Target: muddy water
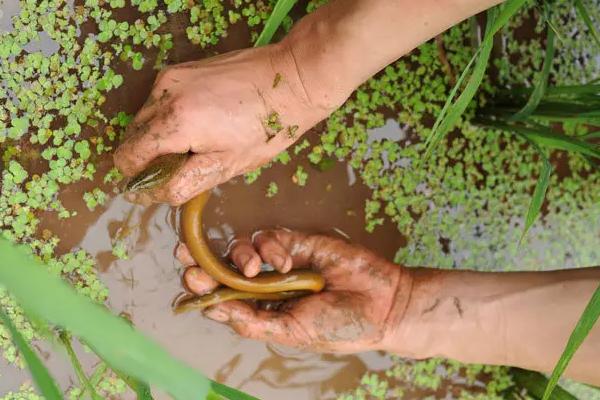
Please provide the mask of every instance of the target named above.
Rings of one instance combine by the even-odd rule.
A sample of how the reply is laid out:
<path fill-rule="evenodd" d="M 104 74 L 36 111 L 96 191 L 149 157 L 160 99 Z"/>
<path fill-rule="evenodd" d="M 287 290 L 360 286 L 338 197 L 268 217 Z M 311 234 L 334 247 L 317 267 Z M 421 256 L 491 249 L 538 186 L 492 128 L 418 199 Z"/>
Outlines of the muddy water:
<path fill-rule="evenodd" d="M 111 292 L 109 303 L 114 312 L 126 312 L 138 328 L 155 338 L 173 354 L 216 379 L 241 388 L 262 398 L 286 398 L 295 399 L 334 398 L 335 394 L 353 388 L 367 369 L 380 369 L 390 365 L 388 357 L 378 353 L 338 356 L 310 354 L 239 338 L 228 329 L 193 313 L 177 316 L 171 314 L 170 301 L 181 290 L 180 277 L 182 268 L 173 257 L 173 250 L 177 242 L 177 211 L 166 206 L 143 207 L 132 205 L 117 196 L 97 220 L 90 225 L 79 245 L 94 254 L 105 271 L 101 275 Z M 376 235 L 367 235 L 362 228 L 362 202 L 368 190 L 358 184 L 348 185 L 346 167 L 340 164 L 327 173 L 313 172 L 305 189 L 300 189 L 290 181 L 292 166 L 272 169 L 254 184 L 249 186 L 238 180 L 222 185 L 216 190 L 208 205 L 204 230 L 208 235 L 216 252 L 221 252 L 232 235 L 249 232 L 258 227 L 286 226 L 290 228 L 334 233 L 333 228 L 358 242 L 382 252 L 391 257 L 401 242 L 393 226 L 386 226 Z M 127 225 L 131 234 L 126 238 L 131 259 L 115 261 L 110 254 L 111 238 Z M 265 185 L 272 180 L 279 182 L 280 193 L 272 199 L 265 198 Z M 357 216 L 348 217 L 349 210 Z"/>
<path fill-rule="evenodd" d="M 182 268 L 172 255 L 178 240 L 178 210 L 164 205 L 145 207 L 128 203 L 122 196 L 115 197 L 103 210 L 92 213 L 80 205 L 81 192 L 73 190 L 62 194 L 66 203 L 78 204 L 79 217 L 47 226 L 69 238 L 78 237 L 78 242 L 63 241 L 60 247 L 82 247 L 96 257 L 101 277 L 110 290 L 109 306 L 116 313 L 125 313 L 139 329 L 159 341 L 174 355 L 215 379 L 243 389 L 261 398 L 311 399 L 320 398 L 334 398 L 336 394 L 355 387 L 364 371 L 383 369 L 391 364 L 389 357 L 379 353 L 340 356 L 311 354 L 239 338 L 227 328 L 193 313 L 175 316 L 171 313 L 170 302 L 182 290 L 180 279 Z M 235 234 L 247 234 L 258 228 L 284 226 L 289 228 L 345 236 L 376 251 L 390 259 L 403 243 L 394 226 L 385 225 L 370 235 L 363 230 L 363 201 L 370 191 L 358 182 L 352 172 L 345 164 L 339 163 L 326 172 L 314 170 L 304 160 L 299 160 L 309 172 L 308 184 L 302 189 L 290 180 L 297 163 L 275 167 L 264 172 L 257 182 L 248 186 L 239 177 L 215 189 L 206 209 L 204 229 L 216 254 L 222 254 L 227 243 Z M 116 236 L 122 236 L 127 244 L 129 260 L 118 260 L 111 254 L 112 242 Z M 279 192 L 273 199 L 265 196 L 267 184 L 272 181 L 278 182 Z"/>
<path fill-rule="evenodd" d="M 204 318 L 199 314 L 172 315 L 170 305 L 172 300 L 182 289 L 180 279 L 182 269 L 172 254 L 178 240 L 177 211 L 164 205 L 145 207 L 130 204 L 117 194 L 107 205 L 90 212 L 81 201 L 82 194 L 96 186 L 100 182 L 81 182 L 65 188 L 60 195 L 65 207 L 78 211 L 78 216 L 64 221 L 58 221 L 53 214 L 41 215 L 42 226 L 61 236 L 60 252 L 82 247 L 96 258 L 101 278 L 110 290 L 109 306 L 114 312 L 127 314 L 138 328 L 164 345 L 172 354 L 217 380 L 242 389 L 264 399 L 300 399 L 333 398 L 341 392 L 355 387 L 365 370 L 379 370 L 389 367 L 391 362 L 388 356 L 376 352 L 342 356 L 311 354 L 239 338 L 227 328 Z M 238 178 L 217 188 L 206 209 L 204 228 L 216 253 L 221 254 L 231 236 L 250 233 L 257 228 L 284 226 L 288 228 L 341 235 L 368 247 L 390 259 L 403 243 L 394 226 L 385 225 L 372 235 L 365 232 L 363 207 L 370 190 L 359 183 L 353 171 L 340 162 L 326 172 L 316 171 L 303 159 L 285 166 L 280 165 L 267 171 L 252 185 L 246 185 Z M 145 100 L 155 76 L 155 71 L 132 72 L 127 66 L 117 66 L 116 70 L 126 76 L 125 85 L 112 93 L 103 111 L 109 116 L 119 111 L 134 113 Z M 188 61 L 211 55 L 214 51 L 201 51 L 186 40 L 183 21 L 177 17 L 171 17 L 165 28 L 174 34 L 175 44 L 168 63 Z M 62 386 L 67 387 L 76 381 L 64 355 L 59 355 L 45 344 L 38 344 L 47 363 Z M 0 393 L 17 389 L 27 378 L 25 373 L 1 364 Z M 248 46 L 248 32 L 239 24 L 215 50 L 222 52 Z M 118 260 L 110 253 L 115 237 L 122 237 L 127 244 L 129 260 Z M 11 29 L 8 16 L 18 12 L 17 1 L 0 1 L 0 8 L 4 13 L 1 29 Z M 309 173 L 308 185 L 302 189 L 290 180 L 299 161 Z M 111 166 L 110 156 L 98 161 L 97 177 L 101 178 Z M 53 52 L 55 44 L 41 41 L 28 50 L 33 51 Z M 266 187 L 271 180 L 279 185 L 279 193 L 273 198 L 266 198 Z M 86 370 L 92 370 L 94 358 L 79 350 Z M 396 136 L 402 133 L 391 123 L 384 135 Z M 132 19 L 132 13 L 119 10 L 118 19 Z M 86 32 L 94 27 L 85 26 L 82 31 Z"/>

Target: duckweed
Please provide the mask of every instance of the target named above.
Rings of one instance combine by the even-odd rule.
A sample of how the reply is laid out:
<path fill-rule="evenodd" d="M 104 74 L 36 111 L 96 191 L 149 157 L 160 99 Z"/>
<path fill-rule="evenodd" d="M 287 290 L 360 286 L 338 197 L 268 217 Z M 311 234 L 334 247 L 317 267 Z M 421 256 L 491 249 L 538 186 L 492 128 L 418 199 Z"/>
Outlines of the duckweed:
<path fill-rule="evenodd" d="M 365 202 L 365 228 L 371 232 L 389 218 L 408 239 L 407 247 L 399 249 L 395 260 L 405 265 L 427 265 L 491 270 L 528 269 L 600 264 L 595 235 L 600 219 L 600 176 L 580 157 L 568 155 L 568 175 L 553 176 L 547 195 L 547 210 L 543 219 L 534 224 L 526 244 L 518 248 L 518 239 L 539 166 L 533 152 L 508 136 L 470 124 L 476 108 L 489 102 L 499 87 L 530 86 L 542 62 L 543 45 L 535 35 L 530 38 L 517 37 L 515 31 L 533 21 L 535 34 L 543 31 L 533 0 L 528 9 L 512 22 L 495 63 L 497 77 L 487 76 L 478 96 L 458 125 L 427 163 L 421 163 L 423 141 L 431 131 L 430 120 L 438 113 L 452 83 L 435 43 L 426 43 L 366 82 L 328 120 L 318 143 L 301 142 L 272 161 L 286 164 L 305 151 L 316 166 L 334 158 L 346 160 L 372 190 L 372 197 Z M 40 227 L 39 213 L 52 212 L 61 220 L 77 214 L 63 206 L 59 194 L 64 186 L 97 178 L 96 161 L 112 150 L 132 117 L 122 112 L 108 116 L 102 109 L 107 97 L 124 84 L 123 69 L 137 70 L 163 67 L 174 41 L 166 27 L 172 14 L 182 13 L 188 17 L 187 38 L 202 48 L 218 44 L 233 24 L 246 23 L 254 41 L 275 0 L 234 0 L 229 8 L 220 0 L 184 1 L 130 0 L 140 14 L 135 21 L 120 21 L 113 11 L 125 6 L 124 0 L 85 0 L 76 6 L 67 0 L 20 1 L 20 12 L 12 18 L 12 30 L 0 33 L 0 143 L 3 165 L 0 175 L 0 233 L 11 241 L 26 244 L 34 255 L 47 262 L 51 271 L 66 278 L 76 289 L 102 304 L 109 293 L 97 277 L 93 257 L 82 249 L 58 255 L 59 236 Z M 367 373 L 356 390 L 340 397 L 346 399 L 400 397 L 414 390 L 427 391 L 434 399 L 443 382 L 459 389 L 461 399 L 494 399 L 512 385 L 507 368 L 463 365 L 445 360 L 409 361 L 395 358 L 394 366 L 380 374 Z M 577 18 L 568 1 L 554 5 L 561 20 L 557 51 L 550 82 L 562 85 L 587 82 L 598 77 L 600 59 L 596 58 L 586 25 Z M 445 57 L 454 71 L 461 71 L 473 54 L 471 22 L 466 22 L 442 34 Z M 40 334 L 8 295 L 0 290 L 0 304 L 28 340 L 35 340 Z M 369 130 L 382 126 L 391 115 L 408 134 L 402 141 L 369 140 Z M 99 378 L 97 388 L 105 396 L 117 396 L 125 391 L 125 383 L 108 371 Z M 110 194 L 105 189 L 94 188 L 81 197 L 90 210 L 104 203 Z M 0 326 L 0 347 L 6 361 L 23 366 L 17 353 Z M 28 45 L 39 41 L 45 35 L 58 46 L 50 53 L 25 50 Z M 23 386 L 18 393 L 7 393 L 2 399 L 40 399 L 30 386 Z M 110 189 L 123 178 L 115 168 L 100 178 Z M 600 20 L 599 0 L 584 0 L 595 21 Z M 128 257 L 124 241 L 113 241 L 113 254 L 120 258 Z M 300 165 L 291 179 L 303 187 L 309 175 Z M 566 134 L 579 135 L 587 130 L 579 124 L 565 125 Z M 328 0 L 310 0 L 306 9 L 310 13 Z M 256 180 L 262 168 L 244 176 L 248 184 Z M 266 196 L 278 194 L 277 182 L 270 182 Z M 68 398 L 78 398 L 82 390 L 72 387 Z M 152 61 L 144 57 L 148 48 L 158 53 Z M 292 21 L 288 16 L 283 26 L 289 30 Z M 295 127 L 287 127 L 287 135 L 294 136 Z M 465 377 L 466 382 L 452 382 L 458 376 Z M 484 376 L 487 385 L 476 384 Z"/>

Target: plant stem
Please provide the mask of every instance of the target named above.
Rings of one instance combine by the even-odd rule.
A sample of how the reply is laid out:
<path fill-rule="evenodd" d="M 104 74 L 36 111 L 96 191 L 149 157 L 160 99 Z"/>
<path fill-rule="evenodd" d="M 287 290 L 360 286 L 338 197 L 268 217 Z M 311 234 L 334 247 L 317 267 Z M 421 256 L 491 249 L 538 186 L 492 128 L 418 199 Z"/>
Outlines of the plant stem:
<path fill-rule="evenodd" d="M 526 389 L 530 396 L 536 399 L 541 399 L 548 382 L 548 379 L 542 373 L 516 368 L 511 368 L 511 374 L 516 384 Z M 557 386 L 550 400 L 577 400 L 577 398 L 561 387 Z"/>
<path fill-rule="evenodd" d="M 92 399 L 97 400 L 102 399 L 95 391 L 89 380 L 86 375 L 78 358 L 72 346 L 70 335 L 66 331 L 62 331 L 59 335 L 60 340 L 64 346 L 78 378 L 80 383 L 83 387 L 83 391 L 82 395 L 89 393 Z"/>

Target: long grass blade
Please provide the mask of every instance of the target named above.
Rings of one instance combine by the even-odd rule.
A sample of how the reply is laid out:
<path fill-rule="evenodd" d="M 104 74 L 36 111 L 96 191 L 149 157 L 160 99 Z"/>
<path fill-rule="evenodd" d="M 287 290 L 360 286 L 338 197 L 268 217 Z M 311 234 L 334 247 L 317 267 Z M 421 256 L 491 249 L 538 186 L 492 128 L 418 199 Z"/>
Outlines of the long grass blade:
<path fill-rule="evenodd" d="M 540 150 L 538 150 L 543 158 L 543 164 L 542 169 L 538 178 L 525 220 L 525 225 L 519 242 L 520 244 L 535 221 L 539 216 L 545 197 L 553 169 L 552 165 L 546 155 Z"/>
<path fill-rule="evenodd" d="M 575 7 L 578 13 L 583 20 L 586 25 L 599 48 L 600 48 L 600 34 L 596 28 L 585 6 L 581 0 L 575 0 Z"/>
<path fill-rule="evenodd" d="M 113 315 L 102 307 L 76 292 L 59 278 L 49 273 L 43 265 L 28 255 L 24 249 L 16 247 L 4 240 L 0 240 L 0 284 L 8 290 L 25 310 L 44 317 L 49 322 L 65 329 L 86 342 L 112 367 L 144 382 L 155 385 L 169 393 L 177 400 L 196 400 L 205 398 L 211 389 L 211 382 L 204 376 L 171 356 L 156 343 L 137 331 L 120 318 Z M 38 297 L 37 293 L 46 293 Z M 235 400 L 243 397 L 231 398 Z"/>
<path fill-rule="evenodd" d="M 494 35 L 506 25 L 512 16 L 524 6 L 527 0 L 507 0 L 503 6 L 495 21 L 491 26 L 491 28 L 484 39 L 484 41 L 487 37 L 490 41 Z"/>
<path fill-rule="evenodd" d="M 595 139 L 599 139 L 600 137 L 600 130 L 598 130 L 578 137 L 583 140 Z"/>
<path fill-rule="evenodd" d="M 134 392 L 136 394 L 137 400 L 153 400 L 152 394 L 149 385 L 141 381 L 123 373 L 117 370 L 114 370 L 117 376 L 127 384 Z"/>
<path fill-rule="evenodd" d="M 488 18 L 485 35 L 481 45 L 478 51 L 462 73 L 457 83 L 452 90 L 442 110 L 438 116 L 430 134 L 425 143 L 426 147 L 424 158 L 425 160 L 429 157 L 436 146 L 442 139 L 454 126 L 466 109 L 480 86 L 487 67 L 493 45 L 493 38 L 496 33 L 505 26 L 510 19 L 526 2 L 526 0 L 507 0 L 498 13 L 498 8 L 490 9 L 487 14 Z M 475 66 L 471 75 L 463 91 L 454 104 L 451 104 L 454 97 L 461 86 L 463 81 L 466 77 L 475 59 L 477 59 Z"/>
<path fill-rule="evenodd" d="M 538 372 L 531 371 L 518 368 L 511 368 L 510 373 L 517 386 L 527 389 L 527 395 L 535 399 L 542 399 L 544 391 L 548 383 L 548 378 L 544 375 Z M 556 386 L 549 400 L 579 400 L 575 396 L 560 386 Z"/>
<path fill-rule="evenodd" d="M 487 66 L 493 45 L 493 41 L 489 39 L 488 34 L 494 21 L 495 9 L 488 13 L 488 25 L 484 39 L 479 52 L 473 57 L 477 59 L 471 75 L 463 91 L 457 99 L 455 103 L 448 105 L 456 93 L 466 71 L 463 71 L 459 80 L 453 89 L 433 128 L 430 136 L 426 142 L 426 151 L 424 157 L 425 161 L 430 156 L 433 150 L 447 133 L 452 129 L 473 98 L 483 79 Z M 445 114 L 443 110 L 447 110 Z"/>
<path fill-rule="evenodd" d="M 440 124 L 444 119 L 455 97 L 469 73 L 473 65 L 478 58 L 481 49 L 482 48 L 478 49 L 462 72 L 453 88 L 452 89 L 433 126 L 430 136 L 426 139 L 425 146 L 429 149 L 431 142 L 440 142 L 437 140 L 437 136 L 442 135 L 439 129 Z"/>
<path fill-rule="evenodd" d="M 44 365 L 16 328 L 11 320 L 6 314 L 4 310 L 0 308 L 0 319 L 7 330 L 10 332 L 13 342 L 25 360 L 37 388 L 46 400 L 62 400 L 62 395 L 57 385 Z M 4 257 L 4 251 L 0 252 Z"/>
<path fill-rule="evenodd" d="M 259 399 L 236 389 L 222 384 L 212 380 L 211 385 L 212 390 L 217 394 L 233 400 L 259 400 Z"/>
<path fill-rule="evenodd" d="M 529 126 L 510 124 L 495 120 L 483 119 L 479 119 L 475 121 L 480 125 L 509 132 L 518 133 L 542 146 L 552 149 L 574 152 L 600 159 L 600 151 L 599 146 L 583 141 L 578 138 L 565 135 L 544 126 L 537 125 Z"/>
<path fill-rule="evenodd" d="M 528 117 L 537 107 L 541 102 L 547 88 L 549 76 L 554 58 L 555 50 L 555 34 L 552 29 L 548 28 L 547 33 L 545 57 L 543 64 L 542 70 L 535 83 L 533 90 L 529 99 L 525 106 L 510 119 L 514 120 L 522 120 Z"/>
<path fill-rule="evenodd" d="M 549 382 L 544 393 L 543 400 L 549 400 L 552 393 L 557 384 L 560 377 L 564 372 L 568 364 L 595 324 L 600 316 L 600 285 L 595 291 L 570 336 L 564 350 L 557 363 L 550 377 Z"/>
<path fill-rule="evenodd" d="M 263 30 L 256 41 L 254 46 L 257 47 L 265 45 L 271 42 L 272 38 L 284 19 L 289 13 L 291 9 L 295 4 L 298 0 L 278 0 L 275 6 L 274 5 L 273 11 L 269 17 L 266 22 Z"/>
<path fill-rule="evenodd" d="M 84 371 L 80 362 L 72 346 L 71 337 L 65 330 L 59 334 L 59 338 L 66 350 L 72 365 L 79 380 L 81 385 L 83 386 L 83 394 L 88 393 L 93 400 L 100 400 L 101 398 L 96 392 L 90 382 Z"/>

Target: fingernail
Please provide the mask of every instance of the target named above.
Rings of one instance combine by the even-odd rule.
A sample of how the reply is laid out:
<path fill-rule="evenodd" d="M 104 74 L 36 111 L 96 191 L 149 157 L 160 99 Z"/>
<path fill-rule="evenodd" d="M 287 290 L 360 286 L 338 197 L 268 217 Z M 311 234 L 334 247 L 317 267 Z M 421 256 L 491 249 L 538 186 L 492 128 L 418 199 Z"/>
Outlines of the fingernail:
<path fill-rule="evenodd" d="M 227 313 L 226 313 L 222 310 L 218 308 L 208 308 L 204 313 L 204 315 L 208 318 L 218 322 L 223 322 L 221 323 L 228 321 L 229 317 Z"/>
<path fill-rule="evenodd" d="M 195 267 L 190 267 L 186 273 L 186 274 L 188 278 L 194 279 L 198 278 L 199 270 L 199 269 Z"/>
<path fill-rule="evenodd" d="M 285 257 L 280 255 L 274 255 L 272 261 L 274 266 L 281 267 L 283 267 L 285 262 Z"/>
<path fill-rule="evenodd" d="M 240 264 L 240 267 L 245 267 L 248 262 L 250 261 L 251 257 L 251 256 L 247 254 L 244 254 L 240 256 L 239 260 Z"/>

